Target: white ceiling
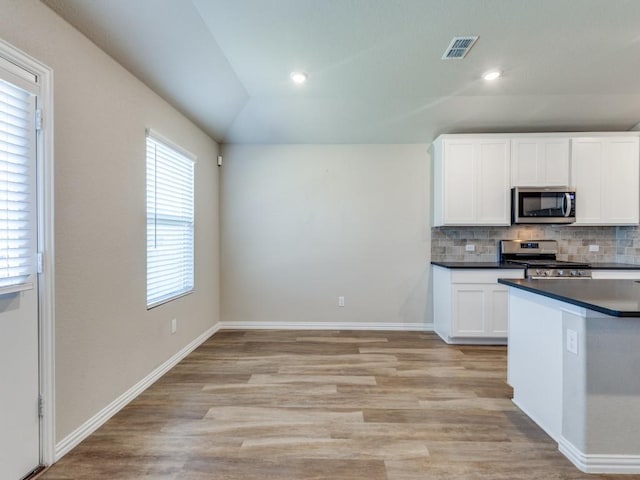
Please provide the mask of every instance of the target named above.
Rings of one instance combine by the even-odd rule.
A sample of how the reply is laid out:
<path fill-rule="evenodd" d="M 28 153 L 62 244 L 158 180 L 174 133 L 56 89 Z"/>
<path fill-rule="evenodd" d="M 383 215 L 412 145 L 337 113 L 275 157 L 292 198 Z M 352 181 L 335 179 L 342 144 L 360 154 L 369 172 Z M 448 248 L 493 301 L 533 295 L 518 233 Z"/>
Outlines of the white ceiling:
<path fill-rule="evenodd" d="M 440 133 L 628 130 L 640 121 L 640 0 L 42 0 L 123 65 L 196 122 L 216 140 L 226 143 L 428 143 Z M 464 60 L 444 61 L 440 59 L 453 36 L 477 34 L 480 38 Z M 309 82 L 302 87 L 291 84 L 289 72 L 300 69 L 309 73 Z M 479 78 L 484 71 L 497 67 L 505 71 L 502 79 L 491 84 Z"/>

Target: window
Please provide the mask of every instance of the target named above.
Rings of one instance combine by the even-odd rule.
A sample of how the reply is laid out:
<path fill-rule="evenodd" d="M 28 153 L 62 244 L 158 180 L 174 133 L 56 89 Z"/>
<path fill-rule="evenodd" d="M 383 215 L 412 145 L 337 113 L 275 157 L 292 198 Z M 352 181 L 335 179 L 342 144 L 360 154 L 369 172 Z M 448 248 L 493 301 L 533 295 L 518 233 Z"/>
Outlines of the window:
<path fill-rule="evenodd" d="M 193 291 L 194 285 L 194 163 L 195 157 L 164 139 L 153 131 L 147 130 L 146 182 L 147 214 L 147 307 L 151 308 Z"/>
<path fill-rule="evenodd" d="M 35 179 L 35 95 L 19 87 L 0 78 L 0 294 L 15 292 L 32 288 L 35 271 L 34 253 L 36 249 L 36 206 L 34 200 L 36 186 Z"/>

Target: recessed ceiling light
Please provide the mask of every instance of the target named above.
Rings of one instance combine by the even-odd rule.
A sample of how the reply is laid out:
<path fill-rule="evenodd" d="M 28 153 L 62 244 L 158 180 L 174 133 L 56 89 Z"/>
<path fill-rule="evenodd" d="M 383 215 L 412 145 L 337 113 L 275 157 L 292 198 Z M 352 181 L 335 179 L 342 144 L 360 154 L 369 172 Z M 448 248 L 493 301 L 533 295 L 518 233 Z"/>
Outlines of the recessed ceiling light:
<path fill-rule="evenodd" d="M 307 74 L 303 72 L 292 72 L 290 75 L 291 80 L 295 83 L 298 84 L 302 84 L 306 82 L 308 78 Z"/>
<path fill-rule="evenodd" d="M 492 70 L 485 72 L 482 76 L 485 80 L 490 81 L 492 81 L 497 79 L 501 76 L 502 72 L 498 70 Z"/>

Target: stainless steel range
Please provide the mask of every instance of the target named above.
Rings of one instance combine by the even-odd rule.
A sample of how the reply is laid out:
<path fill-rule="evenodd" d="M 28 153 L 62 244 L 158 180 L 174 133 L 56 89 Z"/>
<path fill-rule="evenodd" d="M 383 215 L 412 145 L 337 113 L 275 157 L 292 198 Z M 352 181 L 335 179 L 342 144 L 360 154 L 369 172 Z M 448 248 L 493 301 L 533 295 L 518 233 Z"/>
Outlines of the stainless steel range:
<path fill-rule="evenodd" d="M 557 260 L 556 256 L 558 251 L 557 242 L 553 240 L 533 240 L 529 241 L 519 240 L 500 240 L 499 245 L 499 256 L 500 262 L 525 266 L 525 278 L 591 278 L 590 264 Z"/>

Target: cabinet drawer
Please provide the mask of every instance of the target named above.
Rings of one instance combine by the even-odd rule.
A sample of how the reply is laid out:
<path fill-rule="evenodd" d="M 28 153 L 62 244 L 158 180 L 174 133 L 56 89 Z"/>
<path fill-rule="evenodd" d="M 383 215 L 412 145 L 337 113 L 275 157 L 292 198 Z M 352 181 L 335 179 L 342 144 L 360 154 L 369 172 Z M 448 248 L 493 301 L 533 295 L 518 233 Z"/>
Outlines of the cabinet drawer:
<path fill-rule="evenodd" d="M 491 284 L 495 284 L 499 278 L 503 278 L 520 279 L 524 278 L 524 269 L 471 269 L 467 270 L 451 270 L 451 282 L 455 284 L 462 283 L 471 284 L 469 283 Z"/>
<path fill-rule="evenodd" d="M 640 280 L 640 270 L 592 270 L 592 279 L 621 279 Z"/>

